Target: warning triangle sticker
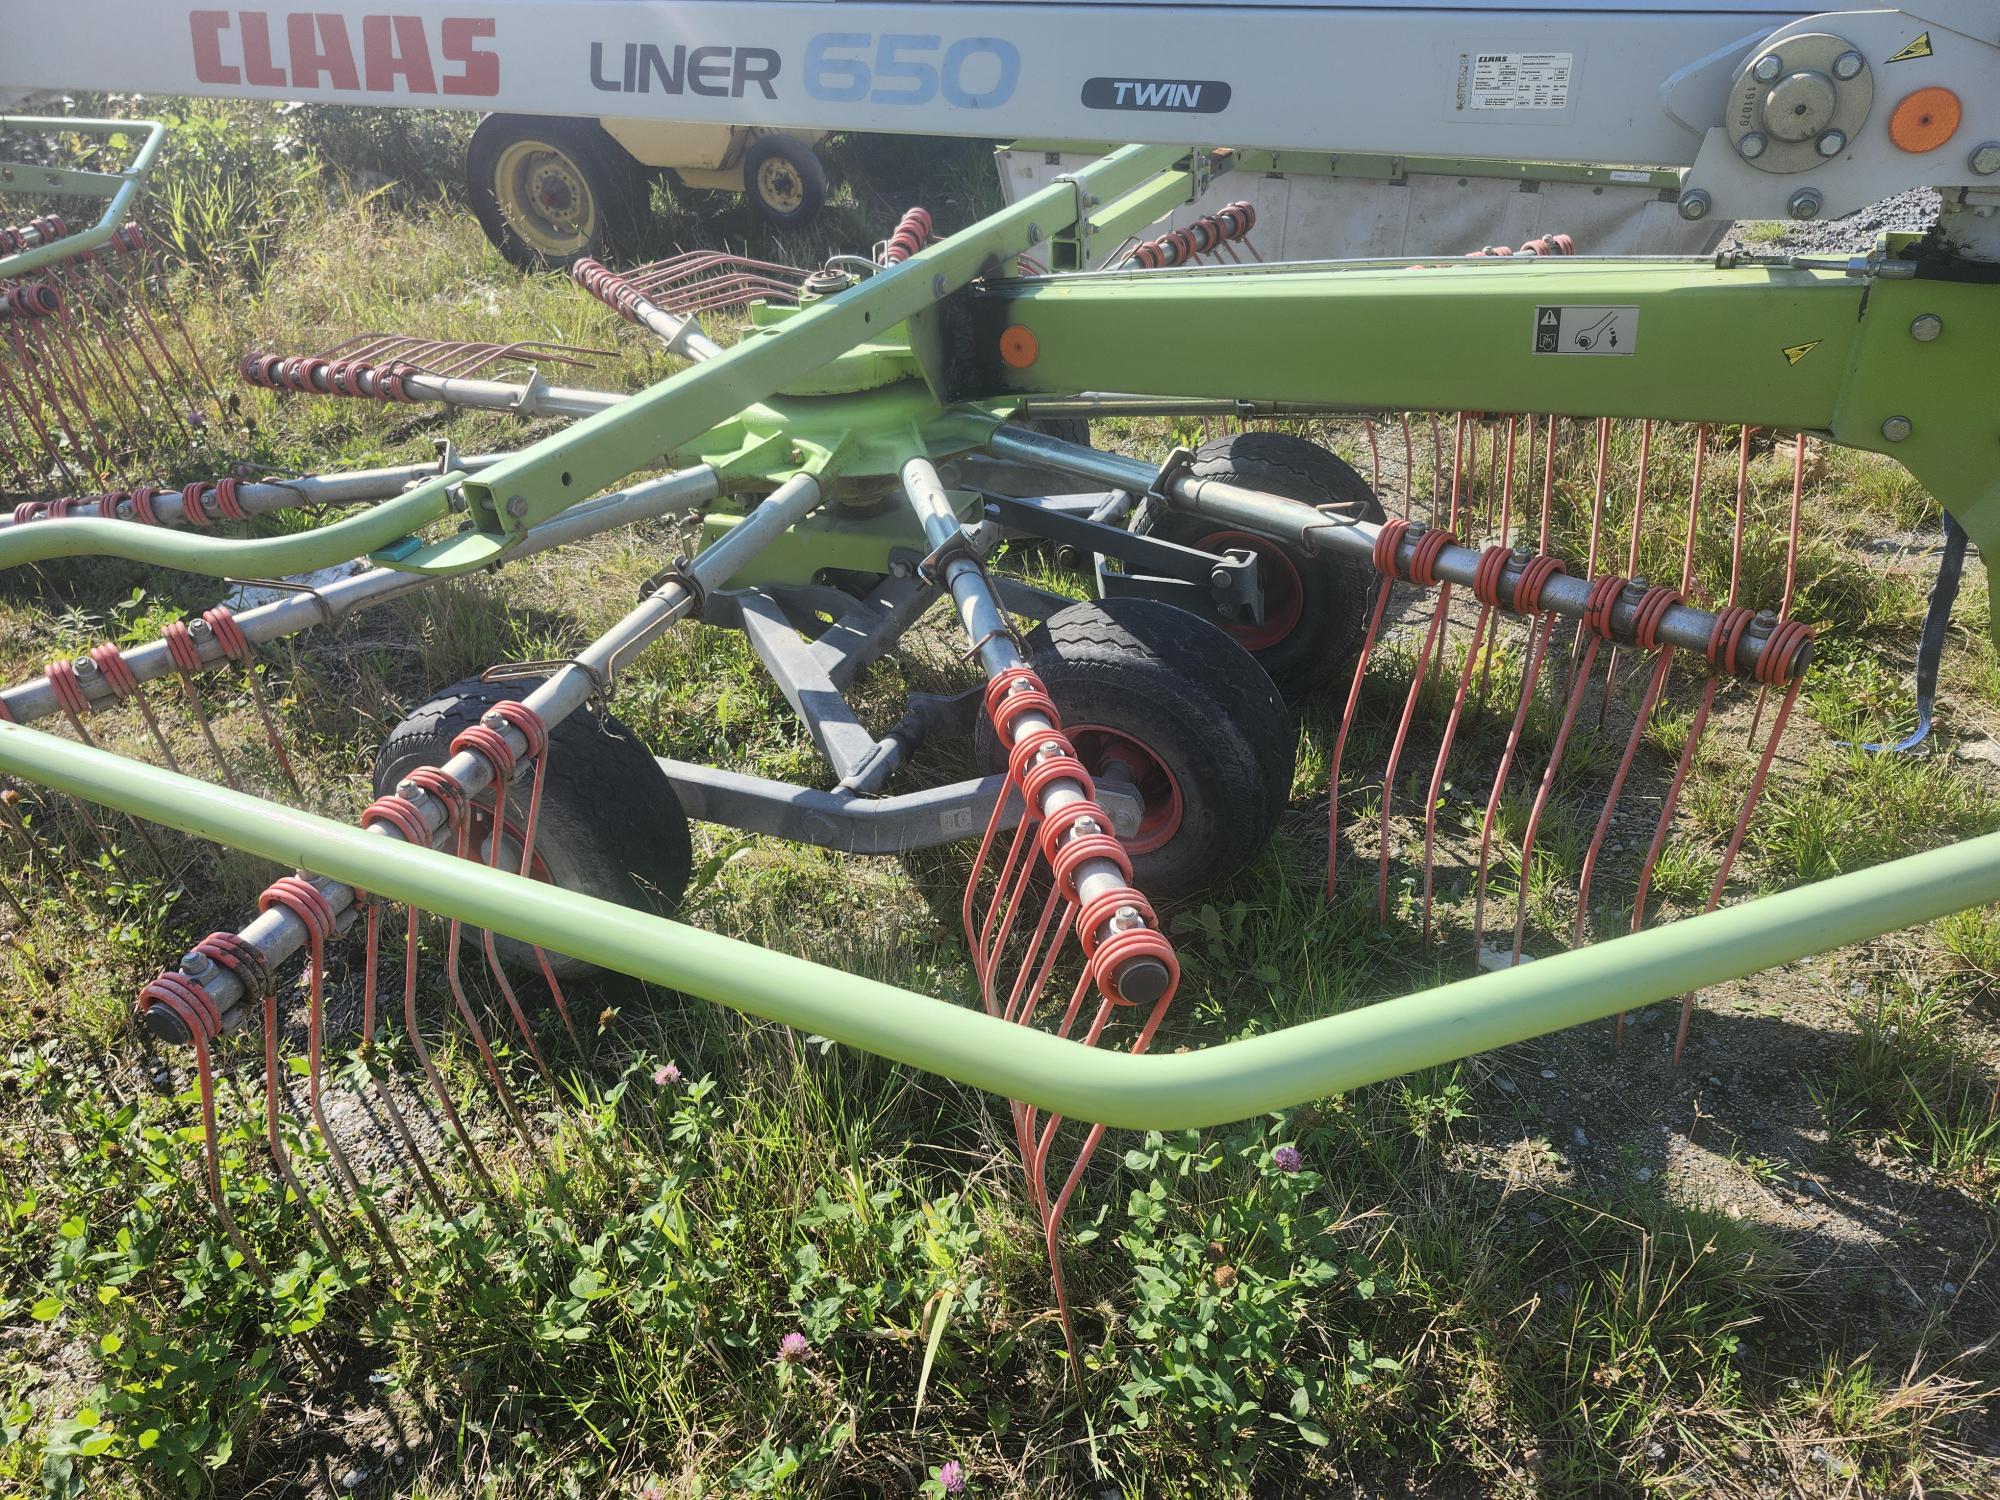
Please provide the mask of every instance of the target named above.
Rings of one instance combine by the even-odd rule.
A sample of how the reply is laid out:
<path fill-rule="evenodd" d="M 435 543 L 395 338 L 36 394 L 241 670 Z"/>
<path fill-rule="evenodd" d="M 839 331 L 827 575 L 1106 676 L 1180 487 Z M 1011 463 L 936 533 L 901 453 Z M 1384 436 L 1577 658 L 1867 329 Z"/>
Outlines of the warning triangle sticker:
<path fill-rule="evenodd" d="M 1543 308 L 1540 320 L 1541 326 L 1548 327 L 1557 325 L 1559 321 L 1558 312 L 1554 307 Z"/>
<path fill-rule="evenodd" d="M 1886 61 L 1892 63 L 1928 57 L 1934 55 L 1929 31 L 1924 31 Z"/>
<path fill-rule="evenodd" d="M 1817 347 L 1822 340 L 1814 340 L 1804 343 L 1785 347 L 1782 352 L 1789 366 L 1796 366 L 1800 360 Z"/>

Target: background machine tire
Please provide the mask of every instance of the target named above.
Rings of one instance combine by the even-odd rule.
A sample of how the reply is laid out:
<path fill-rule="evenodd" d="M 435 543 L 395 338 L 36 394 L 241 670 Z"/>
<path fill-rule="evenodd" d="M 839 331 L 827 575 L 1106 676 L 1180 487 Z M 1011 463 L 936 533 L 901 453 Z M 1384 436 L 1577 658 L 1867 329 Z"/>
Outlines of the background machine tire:
<path fill-rule="evenodd" d="M 760 135 L 744 150 L 743 167 L 746 196 L 759 214 L 772 223 L 787 229 L 809 223 L 826 203 L 828 187 L 824 166 L 811 148 L 794 137 L 780 133 Z"/>
<path fill-rule="evenodd" d="M 581 255 L 598 256 L 634 238 L 650 217 L 650 173 L 594 121 L 493 113 L 480 120 L 466 152 L 466 181 L 474 212 L 490 241 L 514 264 L 528 271 L 560 269 Z"/>

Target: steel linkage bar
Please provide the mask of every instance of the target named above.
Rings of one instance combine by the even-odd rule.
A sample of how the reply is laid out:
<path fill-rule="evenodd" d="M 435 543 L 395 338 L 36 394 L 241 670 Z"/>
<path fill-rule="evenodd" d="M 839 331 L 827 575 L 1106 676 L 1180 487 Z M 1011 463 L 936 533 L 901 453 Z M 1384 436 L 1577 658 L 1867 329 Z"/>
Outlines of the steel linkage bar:
<path fill-rule="evenodd" d="M 1592 946 L 1237 1041 L 1187 1052 L 1133 1056 L 1101 1051 L 951 1003 L 387 838 L 17 725 L 0 724 L 0 770 L 287 865 L 292 865 L 618 972 L 685 992 L 1072 1118 L 1130 1129 L 1184 1129 L 1232 1122 L 1521 1041 L 2000 900 L 2000 834 L 1992 834 Z"/>

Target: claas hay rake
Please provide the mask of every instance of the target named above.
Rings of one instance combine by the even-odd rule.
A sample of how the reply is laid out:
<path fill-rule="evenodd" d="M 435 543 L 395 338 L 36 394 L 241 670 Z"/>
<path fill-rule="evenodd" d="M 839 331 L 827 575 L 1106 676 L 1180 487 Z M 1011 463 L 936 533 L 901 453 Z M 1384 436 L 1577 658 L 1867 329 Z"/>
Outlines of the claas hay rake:
<path fill-rule="evenodd" d="M 686 363 L 632 396 L 366 346 L 246 358 L 245 377 L 293 392 L 499 408 L 571 420 L 517 452 L 352 474 L 193 488 L 175 504 L 52 505 L 0 530 L 4 565 L 95 555 L 238 579 L 364 564 L 251 607 L 218 606 L 130 649 L 107 644 L 0 694 L 0 767 L 49 808 L 122 850 L 105 814 L 181 830 L 286 866 L 242 928 L 207 936 L 138 999 L 152 1034 L 193 1049 L 209 1143 L 207 1190 L 227 1225 L 213 1084 L 229 1033 L 262 1031 L 269 1156 L 330 1244 L 372 1228 L 378 1265 L 400 1271 L 410 1250 L 326 1118 L 337 1056 L 400 1031 L 454 1148 L 419 1151 L 372 1052 L 373 1087 L 432 1196 L 486 1182 L 505 1139 L 477 1141 L 431 1055 L 446 1025 L 469 1037 L 517 1145 L 536 1146 L 514 1070 L 555 1073 L 557 1037 L 588 1045 L 566 985 L 594 965 L 744 1010 L 1006 1097 L 1060 1290 L 1060 1222 L 1106 1129 L 1223 1123 L 1662 1000 L 1724 980 L 2000 897 L 2000 843 L 1988 836 L 1804 889 L 1733 902 L 1733 869 L 1812 660 L 1812 630 L 1792 614 L 1809 442 L 1893 455 L 1980 541 L 2000 541 L 1992 393 L 2000 367 L 1999 289 L 1935 242 L 1895 237 L 1853 264 L 1772 259 L 1590 260 L 1560 241 L 1428 263 L 1263 264 L 1247 207 L 1143 243 L 1144 226 L 1204 191 L 1211 161 L 1177 149 L 1129 147 L 946 239 L 914 212 L 873 253 L 802 270 L 695 256 L 633 274 L 582 262 L 575 279 Z M 500 662 L 409 716 L 382 747 L 372 801 L 352 822 L 288 806 L 283 732 L 257 694 L 259 646 L 470 574 L 662 515 L 700 530 L 615 627 L 565 661 Z M 1338 722 L 1327 783 L 1326 894 L 1419 929 L 1461 976 L 1434 988 L 1222 1046 L 1155 1054 L 1181 972 L 1164 907 L 1246 866 L 1269 842 L 1298 770 L 1291 706 L 1321 701 Z M 923 995 L 676 923 L 692 818 L 861 853 L 961 842 L 974 850 L 960 911 L 979 998 Z M 685 620 L 742 630 L 831 765 L 827 788 L 656 759 L 601 704 L 634 652 Z M 916 694 L 888 734 L 865 728 L 845 692 L 934 606 L 949 609 L 980 684 L 957 697 Z M 1749 735 L 1757 757 L 1679 921 L 1664 921 L 1655 876 L 1682 840 L 1681 791 L 1706 735 Z M 302 1181 L 280 1087 L 278 988 L 302 956 L 309 1013 L 306 1096 L 340 1191 Z M 1161 416 L 1220 435 L 1146 459 L 1096 450 L 1053 424 L 1116 414 Z M 243 679 L 269 754 L 236 767 L 200 705 L 209 678 Z M 925 735 L 972 734 L 985 775 L 913 791 L 895 781 Z M 1094 572 L 1094 600 L 1057 595 L 997 566 L 1037 540 Z M 1556 807 L 1586 807 L 1580 880 L 1551 889 L 1536 857 Z M 324 989 L 336 965 L 359 965 L 360 1037 L 332 1033 Z M 282 533 L 217 529 L 250 513 L 330 501 L 353 509 Z M 143 716 L 150 762 L 95 747 L 90 721 L 117 711 Z M 1358 463 L 1268 424 L 1307 417 L 1344 430 Z M 749 326 L 725 348 L 696 315 L 749 300 Z M 442 969 L 452 1018 L 423 1013 L 425 966 Z M 1441 809 L 1468 832 L 1445 854 Z M 185 713 L 148 696 L 171 678 Z"/>

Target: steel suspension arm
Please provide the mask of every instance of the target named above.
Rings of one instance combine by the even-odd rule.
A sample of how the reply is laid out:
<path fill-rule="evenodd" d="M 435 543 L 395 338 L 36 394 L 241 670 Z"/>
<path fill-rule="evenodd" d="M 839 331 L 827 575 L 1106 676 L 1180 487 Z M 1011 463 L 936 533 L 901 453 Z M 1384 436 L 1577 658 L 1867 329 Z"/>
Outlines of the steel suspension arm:
<path fill-rule="evenodd" d="M 2000 834 L 1990 835 L 1632 935 L 1244 1040 L 1180 1054 L 1123 1055 L 1088 1047 L 943 1001 L 383 837 L 20 726 L 0 723 L 0 770 L 352 885 L 645 980 L 687 992 L 1069 1117 L 1124 1128 L 1181 1129 L 1239 1120 L 1558 1030 L 2000 899 Z"/>

